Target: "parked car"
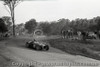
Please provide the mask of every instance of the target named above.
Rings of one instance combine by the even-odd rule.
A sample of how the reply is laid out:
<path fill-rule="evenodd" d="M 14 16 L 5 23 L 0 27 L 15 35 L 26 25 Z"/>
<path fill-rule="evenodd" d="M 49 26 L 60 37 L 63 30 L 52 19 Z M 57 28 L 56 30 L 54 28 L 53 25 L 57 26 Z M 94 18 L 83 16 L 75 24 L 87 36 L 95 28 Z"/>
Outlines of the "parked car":
<path fill-rule="evenodd" d="M 96 39 L 97 37 L 97 35 L 92 32 L 88 33 L 88 34 L 86 38 L 87 39 Z"/>
<path fill-rule="evenodd" d="M 41 42 L 34 40 L 35 41 L 30 41 L 26 42 L 25 46 L 26 44 L 26 47 L 32 48 L 38 50 L 47 50 L 45 51 L 49 50 L 49 44 L 45 42 Z"/>

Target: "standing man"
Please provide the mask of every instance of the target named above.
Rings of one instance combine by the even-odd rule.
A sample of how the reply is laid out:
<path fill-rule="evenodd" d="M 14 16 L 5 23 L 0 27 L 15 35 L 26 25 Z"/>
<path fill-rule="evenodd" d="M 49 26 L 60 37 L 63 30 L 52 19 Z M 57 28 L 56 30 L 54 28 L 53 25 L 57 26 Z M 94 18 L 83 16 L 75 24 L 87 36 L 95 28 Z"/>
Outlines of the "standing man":
<path fill-rule="evenodd" d="M 66 39 L 66 31 L 65 30 L 61 30 L 63 31 L 61 32 L 64 39 L 65 37 Z"/>

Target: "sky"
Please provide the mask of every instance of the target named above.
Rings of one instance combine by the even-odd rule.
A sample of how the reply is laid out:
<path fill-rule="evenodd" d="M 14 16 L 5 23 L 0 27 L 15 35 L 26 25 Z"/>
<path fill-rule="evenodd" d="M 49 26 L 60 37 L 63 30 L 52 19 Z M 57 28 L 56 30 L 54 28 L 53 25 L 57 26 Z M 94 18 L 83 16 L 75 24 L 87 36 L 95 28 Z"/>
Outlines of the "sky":
<path fill-rule="evenodd" d="M 28 0 L 21 2 L 15 9 L 15 20 L 16 24 L 24 23 L 31 19 L 36 19 L 37 22 L 44 21 L 56 21 L 62 18 L 73 20 L 77 18 L 85 18 L 90 19 L 97 16 L 100 16 L 100 0 L 38 0 L 32 1 L 34 0 L 29 1 Z M 10 16 L 6 9 L 5 8 L 2 2 L 0 2 L 0 17 L 5 16 Z"/>

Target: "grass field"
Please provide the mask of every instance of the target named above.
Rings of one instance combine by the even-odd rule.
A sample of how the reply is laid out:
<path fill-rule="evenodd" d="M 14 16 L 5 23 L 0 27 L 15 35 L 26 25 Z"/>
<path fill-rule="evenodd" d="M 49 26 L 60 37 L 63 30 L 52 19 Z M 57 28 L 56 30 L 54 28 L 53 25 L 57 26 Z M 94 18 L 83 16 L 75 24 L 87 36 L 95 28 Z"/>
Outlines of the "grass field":
<path fill-rule="evenodd" d="M 59 38 L 60 39 L 53 39 L 49 40 L 49 42 L 52 47 L 57 48 L 71 54 L 76 55 L 80 55 L 88 57 L 95 59 L 100 60 L 100 41 L 94 40 L 96 41 L 92 40 L 85 41 L 77 40 L 71 40 Z"/>

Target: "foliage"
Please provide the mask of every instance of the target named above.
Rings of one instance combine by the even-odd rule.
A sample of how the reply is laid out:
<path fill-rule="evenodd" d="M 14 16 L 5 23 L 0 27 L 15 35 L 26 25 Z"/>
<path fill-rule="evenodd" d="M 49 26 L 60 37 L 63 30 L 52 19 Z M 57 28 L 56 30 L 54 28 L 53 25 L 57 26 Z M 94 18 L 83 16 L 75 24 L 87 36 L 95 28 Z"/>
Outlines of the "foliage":
<path fill-rule="evenodd" d="M 23 0 L 0 0 L 4 2 L 4 6 L 10 9 L 8 10 L 6 10 L 10 13 L 13 24 L 13 36 L 15 36 L 15 22 L 14 15 L 14 11 L 15 7 Z"/>
<path fill-rule="evenodd" d="M 4 22 L 2 18 L 0 18 L 0 32 L 3 33 L 8 31 L 7 28 L 7 27 Z"/>
<path fill-rule="evenodd" d="M 16 28 L 16 31 L 17 35 L 21 35 L 25 34 L 26 30 L 25 31 L 25 27 L 23 23 L 19 23 L 21 24 L 17 24 L 15 30 Z"/>
<path fill-rule="evenodd" d="M 41 27 L 45 35 L 46 34 L 50 34 L 51 30 L 50 25 L 50 23 L 45 22 L 41 22 L 39 26 L 40 26 L 40 29 Z"/>
<path fill-rule="evenodd" d="M 73 29 L 75 31 L 99 31 L 100 29 L 100 17 L 95 17 L 92 19 L 82 19 L 78 18 L 74 20 L 70 21 L 69 19 L 63 19 L 65 18 L 60 19 L 57 21 L 48 22 L 44 22 L 40 23 L 40 28 L 42 28 L 47 35 L 48 33 L 52 35 L 53 33 L 53 35 L 57 35 L 61 34 L 61 31 L 64 30 Z"/>
<path fill-rule="evenodd" d="M 98 16 L 99 17 L 95 17 L 91 19 L 82 19 L 78 18 L 74 20 L 70 21 L 69 19 L 65 19 L 63 18 L 58 20 L 58 21 L 44 22 L 45 21 L 39 22 L 39 23 L 37 27 L 37 28 L 41 28 L 45 34 L 54 35 L 60 35 L 62 30 L 66 30 L 73 29 L 73 31 L 94 31 L 92 32 L 99 31 L 100 29 L 100 17 Z M 33 30 L 34 32 L 34 29 L 30 29 L 29 28 L 30 34 Z M 28 31 L 28 28 L 24 27 L 27 29 Z M 28 22 L 30 22 L 29 20 Z M 29 25 L 28 27 L 30 27 Z M 31 26 L 31 23 L 30 24 Z"/>
<path fill-rule="evenodd" d="M 77 31 L 78 30 L 82 31 L 87 30 L 88 26 L 89 26 L 88 23 L 87 19 L 82 19 L 76 18 L 78 19 L 72 20 L 70 25 L 73 29 Z"/>
<path fill-rule="evenodd" d="M 2 18 L 6 25 L 8 29 L 10 29 L 12 24 L 11 19 L 11 17 L 7 16 L 3 16 Z"/>
<path fill-rule="evenodd" d="M 50 27 L 51 25 L 51 34 L 55 34 L 56 35 L 61 34 L 62 29 L 64 29 L 66 25 L 67 26 L 69 24 L 69 20 L 67 19 L 61 18 L 63 19 L 59 19 L 58 21 L 51 22 Z"/>
<path fill-rule="evenodd" d="M 29 30 L 28 31 L 28 33 L 32 33 L 35 29 L 37 25 L 37 23 L 35 19 L 32 19 L 28 21 L 25 23 L 25 29 Z"/>

